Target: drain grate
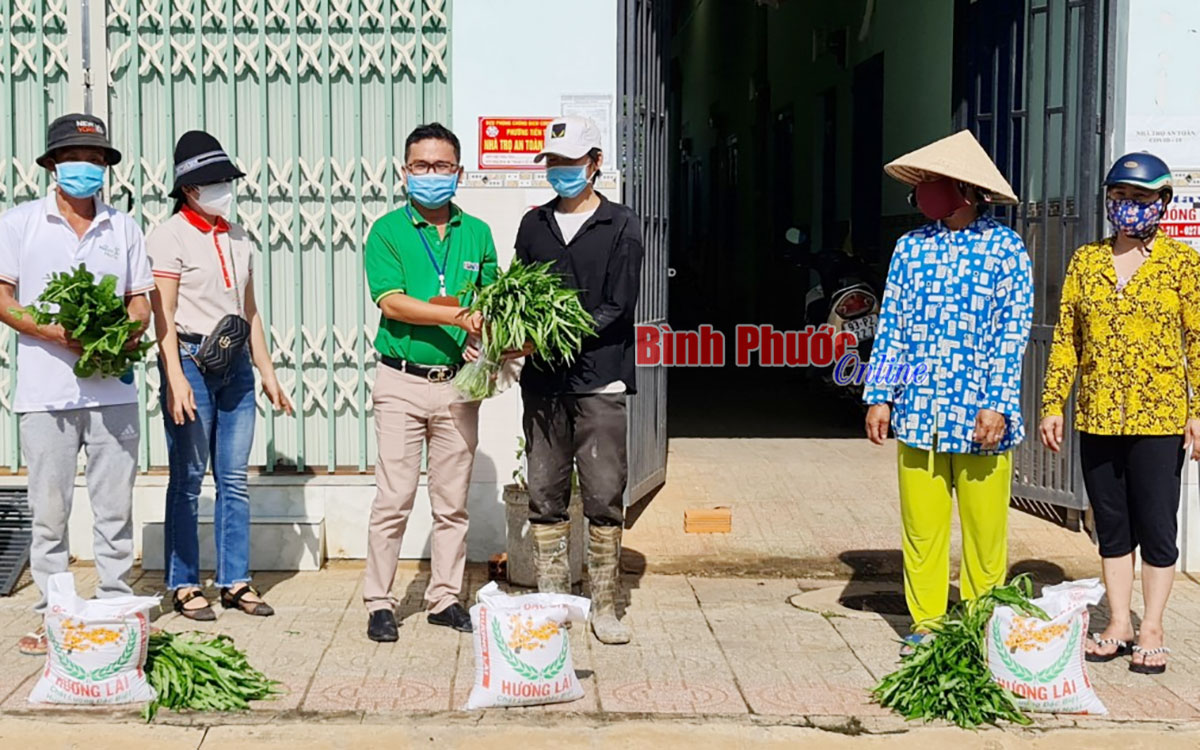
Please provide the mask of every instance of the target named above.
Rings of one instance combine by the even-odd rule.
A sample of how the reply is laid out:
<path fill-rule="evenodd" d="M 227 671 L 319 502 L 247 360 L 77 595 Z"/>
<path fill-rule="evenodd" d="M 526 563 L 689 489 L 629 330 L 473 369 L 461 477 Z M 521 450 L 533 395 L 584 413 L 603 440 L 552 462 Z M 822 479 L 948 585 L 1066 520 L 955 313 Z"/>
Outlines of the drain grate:
<path fill-rule="evenodd" d="M 0 491 L 0 596 L 10 596 L 16 586 L 29 559 L 32 521 L 32 515 L 28 506 L 27 492 L 23 490 Z"/>
<path fill-rule="evenodd" d="M 885 615 L 903 616 L 908 614 L 907 605 L 903 592 L 889 591 L 876 591 L 868 593 L 847 595 L 839 599 L 839 603 L 848 609 Z"/>

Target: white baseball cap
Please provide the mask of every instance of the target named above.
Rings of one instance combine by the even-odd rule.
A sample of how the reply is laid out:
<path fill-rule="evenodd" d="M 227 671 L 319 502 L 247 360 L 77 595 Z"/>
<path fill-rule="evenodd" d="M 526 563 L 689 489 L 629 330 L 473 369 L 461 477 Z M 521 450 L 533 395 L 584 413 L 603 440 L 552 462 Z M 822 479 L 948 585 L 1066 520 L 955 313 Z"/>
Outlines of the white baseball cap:
<path fill-rule="evenodd" d="M 535 158 L 534 162 L 540 162 L 550 153 L 569 159 L 577 159 L 586 155 L 594 148 L 602 148 L 600 131 L 595 122 L 588 118 L 572 116 L 558 118 L 550 122 L 545 129 L 543 149 Z"/>

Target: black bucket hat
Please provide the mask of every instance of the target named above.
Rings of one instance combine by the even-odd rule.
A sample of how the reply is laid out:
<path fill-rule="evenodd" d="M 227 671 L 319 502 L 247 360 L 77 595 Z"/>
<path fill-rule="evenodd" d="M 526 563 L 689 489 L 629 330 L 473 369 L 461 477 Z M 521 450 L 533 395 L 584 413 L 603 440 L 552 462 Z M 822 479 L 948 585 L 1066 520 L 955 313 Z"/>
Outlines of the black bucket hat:
<path fill-rule="evenodd" d="M 46 152 L 35 160 L 38 165 L 49 170 L 52 165 L 52 155 L 56 150 L 73 147 L 93 147 L 103 149 L 106 154 L 106 163 L 110 166 L 118 164 L 122 158 L 121 153 L 113 148 L 108 138 L 108 132 L 104 122 L 93 114 L 71 113 L 55 119 L 48 127 Z"/>
<path fill-rule="evenodd" d="M 244 176 L 243 172 L 238 169 L 216 138 L 206 132 L 193 130 L 184 133 L 178 141 L 174 151 L 174 186 L 169 196 L 173 198 L 182 198 L 182 187 L 205 185 L 229 181 Z"/>

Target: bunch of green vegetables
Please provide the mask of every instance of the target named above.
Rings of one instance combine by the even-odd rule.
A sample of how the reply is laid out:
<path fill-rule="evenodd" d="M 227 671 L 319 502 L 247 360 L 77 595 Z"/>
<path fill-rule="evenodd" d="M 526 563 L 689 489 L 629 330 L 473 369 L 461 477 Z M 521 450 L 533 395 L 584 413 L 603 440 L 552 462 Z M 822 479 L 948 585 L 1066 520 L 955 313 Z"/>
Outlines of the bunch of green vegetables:
<path fill-rule="evenodd" d="M 280 692 L 277 682 L 268 679 L 260 672 L 250 666 L 243 652 L 236 649 L 232 639 L 224 635 L 206 637 L 199 633 L 179 634 L 156 632 L 149 636 L 146 672 L 150 683 L 156 692 L 156 698 L 144 707 L 142 714 L 147 721 L 153 720 L 159 708 L 188 709 L 199 711 L 231 711 L 248 709 L 250 701 L 266 699 Z"/>
<path fill-rule="evenodd" d="M 80 344 L 83 352 L 74 366 L 74 373 L 82 379 L 98 374 L 108 377 L 121 377 L 128 372 L 132 364 L 142 359 L 153 342 L 145 342 L 134 348 L 126 348 L 131 336 L 139 330 L 140 324 L 129 317 L 124 300 L 116 294 L 117 277 L 108 274 L 97 284 L 94 276 L 83 264 L 71 272 L 54 273 L 36 303 L 26 310 L 38 325 L 61 324 L 69 337 Z"/>
<path fill-rule="evenodd" d="M 594 333 L 594 319 L 581 305 L 577 291 L 565 287 L 560 276 L 550 271 L 551 263 L 527 264 L 515 260 L 508 269 L 500 274 L 495 282 L 485 287 L 473 286 L 470 290 L 473 301 L 469 308 L 470 313 L 481 313 L 485 322 L 481 338 L 481 355 L 478 361 L 466 365 L 454 379 L 454 385 L 464 398 L 475 401 L 496 394 L 496 379 L 505 353 L 522 349 L 528 341 L 543 360 L 570 364 L 579 351 L 585 337 Z"/>
<path fill-rule="evenodd" d="M 909 655 L 904 657 L 898 670 L 886 676 L 871 690 L 875 701 L 911 720 L 943 719 L 965 728 L 1006 720 L 1024 725 L 1031 720 L 1016 707 L 1016 696 L 993 681 L 988 665 L 986 633 L 995 606 L 1007 605 L 1023 615 L 1048 620 L 1046 613 L 1032 603 L 1033 585 L 1028 576 L 1023 574 L 1013 579 L 1008 585 L 995 587 L 977 599 L 958 603 L 931 630 L 934 637 L 924 641 Z"/>

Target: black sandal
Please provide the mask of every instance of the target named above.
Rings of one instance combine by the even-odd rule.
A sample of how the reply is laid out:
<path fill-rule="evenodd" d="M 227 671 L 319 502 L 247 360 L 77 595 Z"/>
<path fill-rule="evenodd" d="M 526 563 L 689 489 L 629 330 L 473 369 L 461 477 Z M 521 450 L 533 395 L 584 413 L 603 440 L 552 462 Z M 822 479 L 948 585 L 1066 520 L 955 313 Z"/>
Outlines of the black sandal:
<path fill-rule="evenodd" d="M 187 603 L 198 598 L 203 598 L 203 592 L 199 589 L 193 589 L 192 591 L 181 597 L 177 589 L 173 594 L 173 610 L 188 619 L 196 621 L 214 621 L 218 618 L 210 605 L 191 609 L 184 607 Z"/>
<path fill-rule="evenodd" d="M 1171 650 L 1165 646 L 1151 649 L 1145 649 L 1138 645 L 1134 645 L 1131 651 L 1135 654 L 1139 654 L 1144 658 L 1142 663 L 1131 662 L 1129 666 L 1129 671 L 1135 673 L 1147 675 L 1157 675 L 1165 673 L 1167 669 L 1167 664 L 1153 665 L 1148 665 L 1144 663 L 1145 659 L 1152 656 L 1163 655 L 1169 655 Z"/>
<path fill-rule="evenodd" d="M 1085 658 L 1086 662 L 1099 663 L 1106 663 L 1133 653 L 1133 648 L 1129 642 L 1121 639 L 1113 638 L 1101 638 L 1099 633 L 1090 635 L 1090 640 L 1100 647 L 1105 647 L 1114 645 L 1118 648 L 1110 654 L 1086 653 Z"/>
<path fill-rule="evenodd" d="M 247 609 L 242 606 L 242 601 L 245 596 L 250 593 L 260 596 L 251 586 L 247 585 L 240 589 L 235 593 L 231 593 L 231 588 L 222 588 L 221 593 L 221 604 L 224 609 L 237 609 L 249 615 L 260 617 L 268 617 L 275 614 L 274 609 L 263 601 L 248 603 L 253 605 L 253 609 Z"/>

